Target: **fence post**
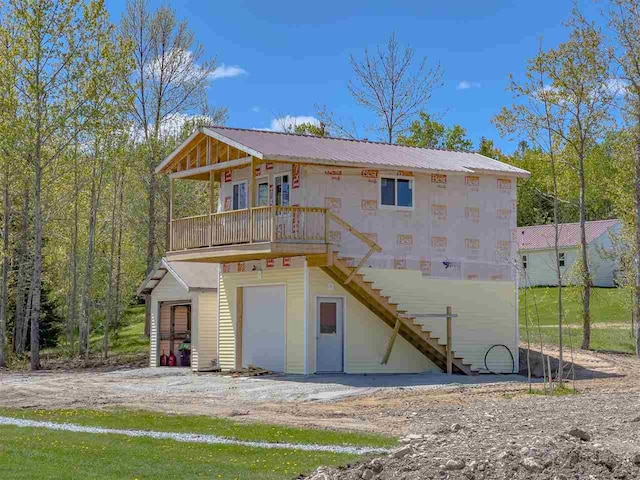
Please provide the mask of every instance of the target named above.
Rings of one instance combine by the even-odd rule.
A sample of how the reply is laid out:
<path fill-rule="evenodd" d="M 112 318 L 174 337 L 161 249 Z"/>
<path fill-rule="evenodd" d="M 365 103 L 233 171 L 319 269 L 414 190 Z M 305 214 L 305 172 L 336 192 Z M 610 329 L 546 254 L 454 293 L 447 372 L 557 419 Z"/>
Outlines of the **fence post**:
<path fill-rule="evenodd" d="M 452 353 L 452 309 L 450 305 L 446 307 L 447 322 L 446 326 L 447 334 L 446 342 L 447 364 L 447 374 L 452 376 L 452 360 L 453 362 Z"/>

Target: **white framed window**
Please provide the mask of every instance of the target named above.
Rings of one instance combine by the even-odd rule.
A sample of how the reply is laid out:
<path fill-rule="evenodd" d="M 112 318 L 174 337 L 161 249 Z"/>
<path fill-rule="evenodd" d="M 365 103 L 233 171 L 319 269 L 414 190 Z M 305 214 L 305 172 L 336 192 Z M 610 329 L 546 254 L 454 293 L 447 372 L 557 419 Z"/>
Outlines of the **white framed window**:
<path fill-rule="evenodd" d="M 257 207 L 268 206 L 269 204 L 269 182 L 268 177 L 261 177 L 256 179 L 255 189 L 255 204 Z"/>
<path fill-rule="evenodd" d="M 380 186 L 379 205 L 382 208 L 409 209 L 414 209 L 414 179 L 409 177 L 389 176 L 381 176 L 380 181 Z"/>
<path fill-rule="evenodd" d="M 527 270 L 528 262 L 527 255 L 522 255 L 522 265 L 523 269 Z"/>
<path fill-rule="evenodd" d="M 274 205 L 279 206 L 290 206 L 290 173 L 281 173 L 274 175 Z"/>
<path fill-rule="evenodd" d="M 238 210 L 247 208 L 247 180 L 242 180 L 232 184 L 232 210 Z"/>
<path fill-rule="evenodd" d="M 559 252 L 558 255 L 558 263 L 560 267 L 564 267 L 565 265 L 565 252 Z"/>

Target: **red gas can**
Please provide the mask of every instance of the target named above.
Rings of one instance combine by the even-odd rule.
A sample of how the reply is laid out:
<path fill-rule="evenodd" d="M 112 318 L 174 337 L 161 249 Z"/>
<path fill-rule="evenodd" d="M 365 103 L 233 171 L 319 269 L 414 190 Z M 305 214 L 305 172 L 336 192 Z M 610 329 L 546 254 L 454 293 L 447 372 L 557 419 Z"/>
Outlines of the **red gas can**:
<path fill-rule="evenodd" d="M 173 367 L 177 366 L 177 359 L 173 352 L 171 351 L 168 358 L 168 366 Z"/>

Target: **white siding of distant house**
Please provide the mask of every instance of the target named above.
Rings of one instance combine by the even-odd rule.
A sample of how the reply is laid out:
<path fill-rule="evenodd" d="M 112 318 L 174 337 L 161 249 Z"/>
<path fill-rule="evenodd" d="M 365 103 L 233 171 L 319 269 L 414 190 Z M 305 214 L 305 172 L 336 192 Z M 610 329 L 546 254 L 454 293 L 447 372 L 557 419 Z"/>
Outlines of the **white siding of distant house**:
<path fill-rule="evenodd" d="M 611 258 L 611 254 L 614 247 L 612 237 L 619 233 L 620 226 L 616 225 L 599 237 L 593 240 L 588 246 L 588 256 L 594 287 L 615 287 L 615 272 L 618 267 L 619 263 L 615 258 Z M 555 254 L 553 248 L 543 250 L 520 250 L 519 255 L 520 286 L 557 286 L 555 267 Z M 560 248 L 560 252 L 565 252 L 565 266 L 561 267 L 564 285 L 574 285 L 580 283 L 580 276 L 578 271 L 578 263 L 580 252 L 578 247 Z M 527 267 L 525 276 L 523 268 L 523 256 L 527 256 Z"/>

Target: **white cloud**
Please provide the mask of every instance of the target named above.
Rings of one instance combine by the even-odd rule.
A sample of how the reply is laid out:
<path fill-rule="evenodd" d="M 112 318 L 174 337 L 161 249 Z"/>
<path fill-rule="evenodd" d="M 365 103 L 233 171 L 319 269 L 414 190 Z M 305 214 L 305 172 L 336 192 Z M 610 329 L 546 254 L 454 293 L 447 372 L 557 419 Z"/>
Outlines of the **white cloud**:
<path fill-rule="evenodd" d="M 213 71 L 210 77 L 214 80 L 225 78 L 231 78 L 239 76 L 249 74 L 246 70 L 237 65 L 233 65 L 227 66 L 223 63 Z"/>
<path fill-rule="evenodd" d="M 272 119 L 271 123 L 270 130 L 283 132 L 284 131 L 290 131 L 294 130 L 296 126 L 305 123 L 310 123 L 314 125 L 319 126 L 321 122 L 316 118 L 312 116 L 295 116 L 287 115 L 285 116 Z"/>
<path fill-rule="evenodd" d="M 629 85 L 629 82 L 623 79 L 617 78 L 611 78 L 605 82 L 604 89 L 608 94 L 617 96 L 618 95 L 624 95 L 625 91 Z"/>
<path fill-rule="evenodd" d="M 480 83 L 463 80 L 459 82 L 456 88 L 459 90 L 464 90 L 472 88 L 478 88 L 481 86 Z"/>
<path fill-rule="evenodd" d="M 175 113 L 169 117 L 165 118 L 161 125 L 159 134 L 162 141 L 170 138 L 181 136 L 186 125 L 191 124 L 188 131 L 189 135 L 197 124 L 205 125 L 214 123 L 214 119 L 208 116 L 202 115 L 197 115 L 181 113 Z M 137 143 L 140 143 L 144 141 L 144 134 L 142 128 L 135 126 L 131 126 L 130 134 L 133 141 Z"/>

